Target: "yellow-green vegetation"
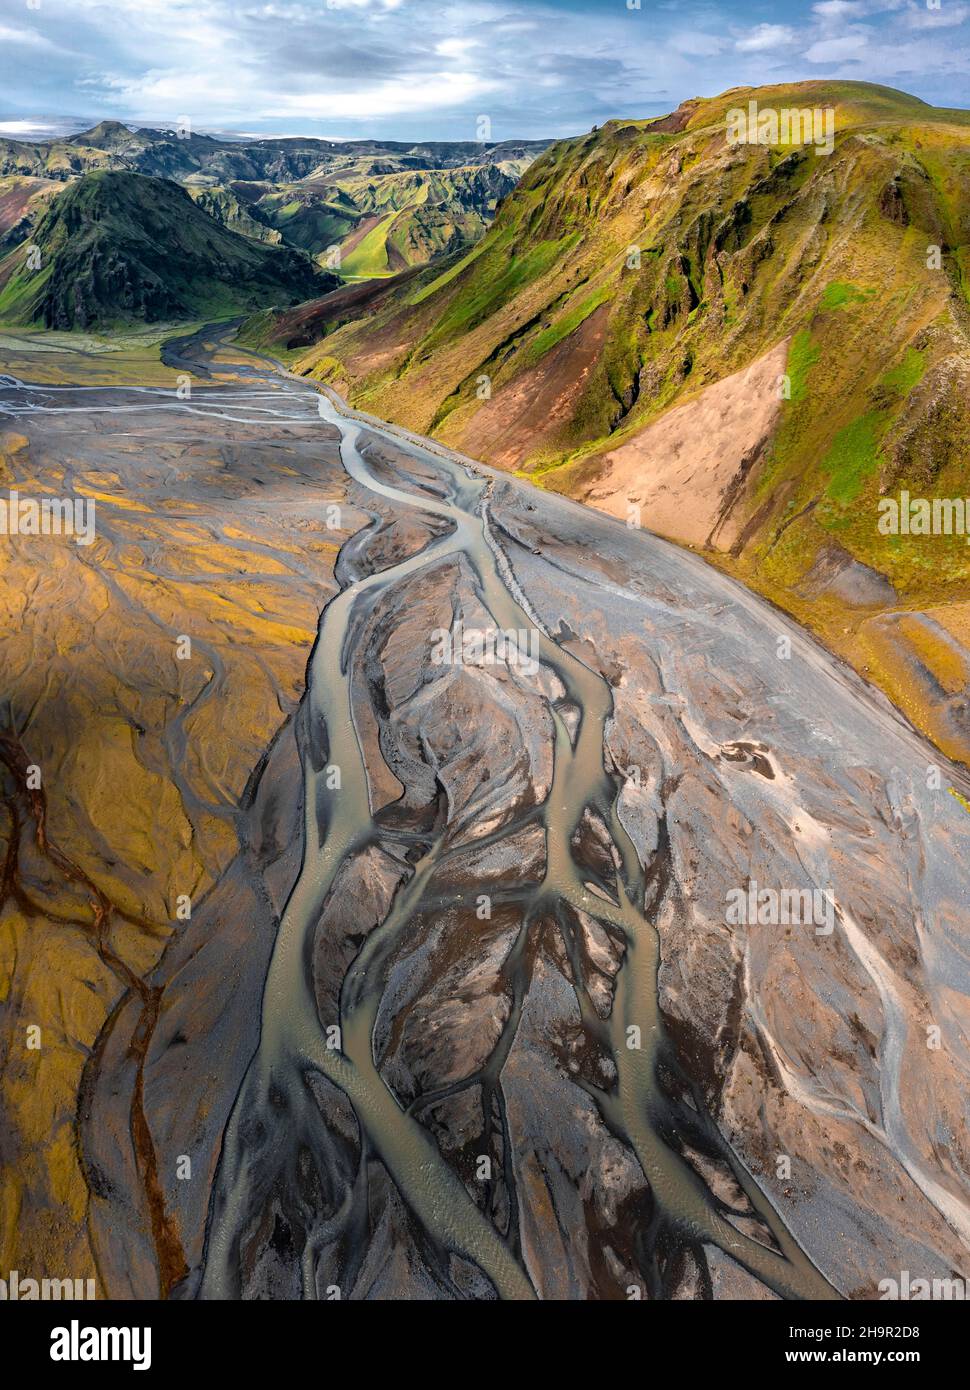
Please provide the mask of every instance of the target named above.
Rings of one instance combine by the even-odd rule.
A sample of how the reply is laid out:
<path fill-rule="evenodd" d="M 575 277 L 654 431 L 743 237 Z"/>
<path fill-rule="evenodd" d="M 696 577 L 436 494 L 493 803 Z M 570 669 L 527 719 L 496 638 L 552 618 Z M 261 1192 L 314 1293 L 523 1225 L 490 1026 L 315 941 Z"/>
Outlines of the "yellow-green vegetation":
<path fill-rule="evenodd" d="M 340 273 L 349 281 L 388 276 L 407 267 L 420 266 L 479 240 L 490 223 L 500 200 L 511 191 L 530 157 L 436 169 L 394 168 L 375 173 L 386 161 L 359 158 L 296 182 L 287 182 L 268 190 L 264 184 L 235 183 L 231 188 L 192 190 L 208 211 L 236 230 L 263 240 L 273 236 L 312 254 L 323 267 L 334 264 L 333 249 L 340 249 Z"/>
<path fill-rule="evenodd" d="M 341 272 L 345 279 L 363 279 L 392 274 L 388 263 L 387 240 L 389 232 L 397 214 L 393 213 L 383 219 L 367 233 L 351 252 L 342 261 Z"/>
<path fill-rule="evenodd" d="M 80 332 L 58 332 L 24 329 L 0 329 L 0 354 L 6 372 L 22 380 L 37 384 L 101 386 L 138 384 L 176 388 L 178 372 L 161 361 L 161 350 L 167 339 L 192 333 L 203 325 L 199 324 L 166 325 L 162 324 L 114 331 L 109 336 Z"/>
<path fill-rule="evenodd" d="M 423 276 L 423 283 L 405 299 L 408 304 L 419 304 L 455 279 L 479 254 L 480 248 L 475 248 L 458 258 L 453 258 L 447 269 L 429 279 Z"/>
<path fill-rule="evenodd" d="M 407 170 L 378 175 L 339 176 L 340 193 L 364 216 L 380 215 L 382 219 L 344 259 L 342 270 L 346 278 L 366 278 L 409 266 L 422 265 L 440 255 L 478 240 L 493 218 L 497 204 L 513 187 L 530 160 L 524 159 L 438 170 Z"/>
<path fill-rule="evenodd" d="M 539 430 L 522 439 L 522 466 L 543 461 L 547 485 L 582 460 L 633 435 L 666 408 L 753 360 L 784 337 L 792 335 L 791 406 L 814 418 L 820 380 L 838 389 L 838 409 L 824 411 L 823 439 L 810 441 L 817 464 L 831 454 L 833 499 L 849 501 L 873 464 L 874 450 L 906 397 L 905 381 L 890 379 L 884 389 L 898 398 L 871 409 L 864 396 L 947 308 L 960 277 L 961 198 L 970 180 L 939 173 L 942 150 L 970 148 L 970 129 L 961 116 L 935 110 L 903 94 L 865 84 L 820 83 L 736 93 L 687 105 L 680 130 L 656 129 L 656 122 L 612 122 L 588 137 L 556 144 L 528 170 L 481 245 L 420 286 L 410 284 L 374 315 L 344 324 L 311 351 L 339 360 L 356 402 L 419 429 L 434 429 L 459 446 L 475 414 L 499 410 L 503 389 L 534 373 L 603 306 L 609 319 L 599 360 L 578 384 L 571 411 L 550 436 Z M 798 147 L 727 146 L 725 111 L 756 96 L 760 103 L 832 105 L 836 112 L 836 148 L 829 157 Z M 801 418 L 780 442 L 765 475 L 780 477 L 809 442 Z M 483 403 L 476 386 L 483 372 L 491 381 L 491 401 Z M 927 266 L 927 246 L 941 245 L 940 270 Z M 927 169 L 920 162 L 924 143 L 932 147 Z"/>

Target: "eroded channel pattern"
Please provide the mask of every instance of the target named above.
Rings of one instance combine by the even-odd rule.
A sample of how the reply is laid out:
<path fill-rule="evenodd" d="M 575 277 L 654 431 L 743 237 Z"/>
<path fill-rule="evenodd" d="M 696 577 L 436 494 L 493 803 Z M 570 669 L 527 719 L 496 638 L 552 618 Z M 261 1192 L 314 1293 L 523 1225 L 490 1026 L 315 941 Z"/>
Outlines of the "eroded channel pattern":
<path fill-rule="evenodd" d="M 878 1280 L 902 1267 L 932 1276 L 964 1269 L 967 1244 L 965 813 L 926 771 L 940 760 L 880 702 L 765 606 L 681 551 L 446 457 L 341 410 L 302 384 L 272 382 L 255 366 L 245 387 L 199 393 L 190 410 L 207 428 L 266 430 L 263 458 L 273 487 L 316 447 L 327 490 L 354 510 L 307 668 L 305 696 L 260 758 L 233 813 L 239 847 L 150 972 L 123 996 L 99 1039 L 77 1122 L 97 1191 L 88 1222 L 108 1289 L 186 1297 L 453 1298 L 875 1297 Z M 754 882 L 825 890 L 835 929 L 727 920 L 726 893 Z M 529 659 L 479 649 L 441 660 L 441 635 L 517 632 Z M 119 1140 L 142 1115 L 156 1189 Z M 185 428 L 189 408 L 165 400 L 168 430 Z"/>

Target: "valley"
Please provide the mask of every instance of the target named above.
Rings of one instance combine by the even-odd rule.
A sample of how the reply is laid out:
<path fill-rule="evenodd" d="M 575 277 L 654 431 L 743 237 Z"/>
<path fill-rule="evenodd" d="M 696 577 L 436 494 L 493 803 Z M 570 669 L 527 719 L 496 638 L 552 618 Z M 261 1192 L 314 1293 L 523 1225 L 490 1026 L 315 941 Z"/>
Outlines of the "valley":
<path fill-rule="evenodd" d="M 962 1288 L 970 1276 L 970 936 L 970 501 L 966 480 L 970 424 L 970 116 L 884 86 L 831 78 L 692 96 L 658 117 L 611 119 L 574 138 L 492 141 L 226 137 L 106 119 L 65 139 L 0 141 L 0 1287 L 78 1287 L 117 1301 L 860 1302 Z"/>
<path fill-rule="evenodd" d="M 970 675 L 970 560 L 963 535 L 941 533 L 914 544 L 880 531 L 880 501 L 888 496 L 962 498 L 969 438 L 970 328 L 966 272 L 970 230 L 970 117 L 871 83 L 823 81 L 735 90 L 685 104 L 660 120 L 613 120 L 580 139 L 558 142 L 531 166 L 475 248 L 391 286 L 379 302 L 319 304 L 252 319 L 246 340 L 283 357 L 294 371 L 333 385 L 359 408 L 432 436 L 451 447 L 688 545 L 790 613 L 885 693 L 950 756 L 970 761 L 970 729 L 965 693 Z M 728 112 L 749 104 L 832 113 L 833 147 L 729 143 Z"/>
<path fill-rule="evenodd" d="M 68 139 L 32 144 L 0 139 L 0 254 L 27 241 L 46 207 L 70 183 L 93 173 L 129 172 L 182 185 L 203 210 L 228 229 L 263 244 L 294 248 L 310 257 L 322 270 L 336 271 L 348 281 L 387 276 L 476 242 L 491 222 L 498 204 L 549 141 L 434 142 L 413 146 L 398 142 L 281 139 L 225 141 L 184 128 L 172 130 L 130 129 L 118 122 L 107 121 Z"/>
<path fill-rule="evenodd" d="M 2 1256 L 8 1266 L 96 1278 L 101 1298 L 876 1298 L 887 1268 L 940 1280 L 965 1269 L 970 1227 L 965 1136 L 967 816 L 956 798 L 970 783 L 874 692 L 778 612 L 685 549 L 346 408 L 333 394 L 264 363 L 222 325 L 162 345 L 169 386 L 85 384 L 98 359 L 69 358 L 72 384 L 29 385 L 28 370 L 0 382 L 4 484 L 25 494 L 98 496 L 96 541 L 80 548 L 67 537 L 8 537 L 0 594 L 7 720 L 3 737 L 3 1029 L 5 1038 Z M 735 918 L 730 898 L 750 883 L 827 894 L 835 928 Z M 456 642 L 442 660 L 439 632 L 525 631 L 535 664 Z"/>

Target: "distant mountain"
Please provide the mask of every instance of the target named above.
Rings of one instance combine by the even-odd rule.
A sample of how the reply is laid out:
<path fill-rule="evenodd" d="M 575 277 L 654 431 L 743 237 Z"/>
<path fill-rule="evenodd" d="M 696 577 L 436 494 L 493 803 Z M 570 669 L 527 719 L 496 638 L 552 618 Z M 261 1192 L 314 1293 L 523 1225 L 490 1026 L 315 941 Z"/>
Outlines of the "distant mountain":
<path fill-rule="evenodd" d="M 367 140 L 340 142 L 303 138 L 226 141 L 181 130 L 132 129 L 116 121 L 105 121 L 66 139 L 34 143 L 0 139 L 0 180 L 43 180 L 55 186 L 97 169 L 127 170 L 182 183 L 209 213 L 232 230 L 265 243 L 285 243 L 305 251 L 325 266 L 335 264 L 334 247 L 340 249 L 340 266 L 350 279 L 386 274 L 407 265 L 419 265 L 477 240 L 491 221 L 497 206 L 548 141 L 403 143 Z M 28 218 L 21 230 L 28 235 L 32 222 Z M 0 236 L 14 234 L 0 224 Z"/>
<path fill-rule="evenodd" d="M 476 242 L 489 226 L 502 199 L 513 190 L 530 161 L 523 159 L 433 170 L 396 168 L 397 160 L 356 161 L 329 174 L 317 174 L 302 183 L 264 190 L 260 184 L 234 183 L 229 190 L 190 190 L 203 201 L 231 196 L 237 199 L 249 198 L 248 215 L 277 230 L 282 239 L 323 258 L 334 245 L 340 250 L 340 272 L 348 278 L 369 278 L 428 263 L 433 258 Z"/>
<path fill-rule="evenodd" d="M 342 296 L 255 325 L 260 343 L 317 345 L 289 358 L 296 369 L 335 382 L 358 406 L 697 548 L 789 610 L 885 687 L 947 750 L 970 759 L 970 721 L 963 692 L 970 672 L 970 549 L 961 530 L 916 543 L 879 525 L 882 498 L 970 498 L 970 112 L 938 110 L 901 92 L 861 83 L 813 82 L 728 92 L 716 99 L 692 101 L 657 121 L 613 121 L 582 139 L 559 142 L 532 164 L 477 246 L 357 305 Z M 751 101 L 761 110 L 819 112 L 821 143 L 740 143 L 729 137 L 728 112 L 748 114 Z M 826 111 L 835 122 L 831 146 L 825 139 Z"/>
<path fill-rule="evenodd" d="M 103 121 L 88 130 L 63 139 L 36 142 L 0 140 L 0 177 L 15 174 L 66 179 L 92 168 L 113 167 L 210 186 L 234 181 L 288 183 L 353 165 L 358 161 L 385 163 L 382 173 L 406 169 L 443 169 L 533 159 L 550 145 L 548 140 L 489 142 L 469 141 L 412 143 L 368 140 L 338 142 L 307 137 L 271 138 L 240 141 L 225 140 L 185 131 L 144 128 L 133 131 L 117 121 Z"/>
<path fill-rule="evenodd" d="M 26 242 L 0 261 L 0 321 L 34 323 L 57 329 L 101 327 L 138 320 L 149 322 L 217 317 L 272 304 L 284 306 L 325 292 L 338 283 L 336 277 L 318 273 L 306 257 L 288 248 L 261 245 L 222 227 L 174 183 L 129 172 L 97 171 L 75 180 L 51 205 Z"/>

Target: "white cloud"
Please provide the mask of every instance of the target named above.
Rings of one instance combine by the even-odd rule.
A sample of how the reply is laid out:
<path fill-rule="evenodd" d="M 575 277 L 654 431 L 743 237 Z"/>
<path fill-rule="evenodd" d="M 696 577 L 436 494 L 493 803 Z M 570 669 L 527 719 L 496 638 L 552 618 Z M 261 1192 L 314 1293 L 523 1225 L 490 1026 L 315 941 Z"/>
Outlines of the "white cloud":
<path fill-rule="evenodd" d="M 12 120 L 0 122 L 0 137 L 14 139 L 22 139 L 36 140 L 61 133 L 61 123 L 30 120 Z"/>
<path fill-rule="evenodd" d="M 195 128 L 296 129 L 351 135 L 400 133 L 409 138 L 460 138 L 483 109 L 492 116 L 494 131 L 504 136 L 572 134 L 614 116 L 656 114 L 690 95 L 710 95 L 747 83 L 797 81 L 823 69 L 901 86 L 947 105 L 965 104 L 970 85 L 970 0 L 943 0 L 940 11 L 927 11 L 925 0 L 802 0 L 772 9 L 704 0 L 701 6 L 646 0 L 638 12 L 619 0 L 247 0 L 41 0 L 41 10 L 27 14 L 23 0 L 0 0 L 0 53 L 10 54 L 0 86 L 0 115 L 45 117 L 65 112 L 167 126 L 187 112 Z"/>
<path fill-rule="evenodd" d="M 271 118 L 280 112 L 289 115 L 302 115 L 312 119 L 360 118 L 378 119 L 458 105 L 484 96 L 495 89 L 496 84 L 469 73 L 446 73 L 436 75 L 416 83 L 407 78 L 377 83 L 363 90 L 329 91 L 324 95 L 285 95 L 278 97 L 260 114 L 265 118 Z"/>
<path fill-rule="evenodd" d="M 53 50 L 57 48 L 48 37 L 34 30 L 16 26 L 0 24 L 0 44 L 10 44 L 29 48 Z"/>
<path fill-rule="evenodd" d="M 794 38 L 794 31 L 788 25 L 761 23 L 751 33 L 737 40 L 735 46 L 740 52 L 756 52 L 774 49 L 790 43 Z"/>
<path fill-rule="evenodd" d="M 304 118 L 313 121 L 354 118 L 377 120 L 458 105 L 486 96 L 496 84 L 467 72 L 441 72 L 423 77 L 418 84 L 408 77 L 367 83 L 356 88 L 328 85 L 326 90 L 304 93 L 294 92 L 261 92 L 249 111 L 251 119 Z M 174 110 L 192 113 L 200 91 L 205 91 L 208 119 L 233 116 L 239 108 L 239 86 L 229 78 L 216 85 L 205 71 L 153 72 L 134 82 L 105 75 L 89 80 L 88 85 L 100 87 L 121 107 L 137 102 L 145 120 L 166 123 Z"/>
<path fill-rule="evenodd" d="M 324 8 L 332 10 L 382 8 L 386 10 L 395 10 L 401 7 L 403 0 L 326 0 Z"/>
<path fill-rule="evenodd" d="M 954 27 L 963 23 L 970 15 L 970 8 L 965 4 L 946 3 L 938 10 L 933 10 L 914 4 L 908 6 L 902 21 L 908 28 L 922 30 Z"/>
<path fill-rule="evenodd" d="M 910 87 L 913 72 L 929 72 L 951 83 L 956 81 L 955 91 L 965 90 L 967 72 L 970 67 L 970 51 L 966 46 L 940 42 L 934 36 L 913 37 L 907 41 L 891 41 L 892 36 L 888 36 L 888 42 L 871 42 L 865 53 L 864 73 L 867 80 L 882 81 L 905 88 Z M 832 76 L 857 79 L 861 74 L 857 63 L 850 63 L 844 68 L 836 68 Z M 959 101 L 943 100 L 942 105 L 960 105 Z"/>
<path fill-rule="evenodd" d="M 860 17 L 866 13 L 866 6 L 863 0 L 822 0 L 812 6 L 812 11 L 824 20 L 833 20 Z"/>
<path fill-rule="evenodd" d="M 477 41 L 473 39 L 453 37 L 442 40 L 435 45 L 435 52 L 441 56 L 460 58 L 464 56 L 468 51 L 476 46 Z"/>
<path fill-rule="evenodd" d="M 868 31 L 864 29 L 857 29 L 852 32 L 837 37 L 821 40 L 814 43 L 806 50 L 804 56 L 807 61 L 815 63 L 830 63 L 856 59 L 864 53 L 869 39 Z"/>

